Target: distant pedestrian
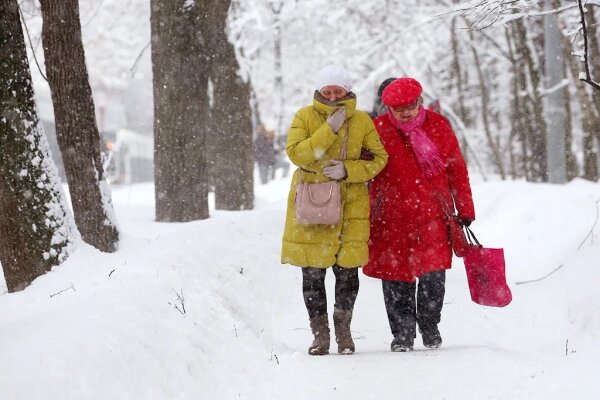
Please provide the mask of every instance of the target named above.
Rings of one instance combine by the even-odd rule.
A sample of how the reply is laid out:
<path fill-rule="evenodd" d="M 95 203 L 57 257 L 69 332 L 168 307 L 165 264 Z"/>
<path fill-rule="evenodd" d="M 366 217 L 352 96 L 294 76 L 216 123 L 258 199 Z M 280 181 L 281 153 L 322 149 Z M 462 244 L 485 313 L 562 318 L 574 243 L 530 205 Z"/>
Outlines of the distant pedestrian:
<path fill-rule="evenodd" d="M 285 154 L 285 150 L 286 136 L 279 136 L 275 135 L 276 139 L 274 142 L 274 164 L 272 168 L 272 179 L 274 179 L 276 174 L 277 170 L 282 169 L 281 176 L 283 179 L 289 175 L 290 164 L 287 160 L 287 155 Z"/>
<path fill-rule="evenodd" d="M 382 95 L 384 90 L 390 83 L 397 78 L 391 77 L 381 82 L 378 88 L 376 98 L 372 110 L 369 114 L 373 120 L 374 119 L 383 114 L 387 113 L 388 109 L 382 102 Z"/>
<path fill-rule="evenodd" d="M 274 131 L 270 131 L 265 128 L 263 124 L 258 125 L 255 143 L 255 160 L 258 166 L 259 172 L 259 177 L 262 184 L 266 184 L 271 176 L 271 171 L 275 163 L 274 135 Z"/>

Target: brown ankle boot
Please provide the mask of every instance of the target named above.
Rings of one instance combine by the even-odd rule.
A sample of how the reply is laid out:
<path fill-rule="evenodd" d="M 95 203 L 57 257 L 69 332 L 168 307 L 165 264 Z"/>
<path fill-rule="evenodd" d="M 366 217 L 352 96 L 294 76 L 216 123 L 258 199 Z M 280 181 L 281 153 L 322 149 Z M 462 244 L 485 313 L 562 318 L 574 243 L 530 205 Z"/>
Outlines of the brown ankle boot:
<path fill-rule="evenodd" d="M 330 333 L 328 321 L 328 315 L 326 314 L 319 316 L 310 319 L 310 325 L 312 332 L 314 336 L 314 340 L 312 344 L 308 349 L 308 355 L 325 355 L 329 354 L 330 342 Z"/>
<path fill-rule="evenodd" d="M 336 339 L 338 346 L 338 354 L 351 354 L 355 352 L 355 346 L 351 336 L 350 325 L 352 317 L 352 310 L 342 310 L 335 308 L 333 316 Z"/>

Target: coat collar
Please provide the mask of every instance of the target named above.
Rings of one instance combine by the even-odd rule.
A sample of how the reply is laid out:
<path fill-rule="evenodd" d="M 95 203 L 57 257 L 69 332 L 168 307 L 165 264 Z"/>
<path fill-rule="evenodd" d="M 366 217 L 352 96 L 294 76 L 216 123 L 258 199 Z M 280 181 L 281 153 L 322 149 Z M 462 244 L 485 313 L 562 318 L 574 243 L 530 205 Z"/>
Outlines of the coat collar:
<path fill-rule="evenodd" d="M 342 106 L 346 108 L 346 119 L 351 118 L 354 113 L 356 109 L 356 95 L 352 92 L 348 93 L 345 97 L 335 102 L 330 102 L 325 98 L 316 90 L 313 99 L 313 106 L 315 110 L 326 117 L 330 115 L 338 108 Z"/>

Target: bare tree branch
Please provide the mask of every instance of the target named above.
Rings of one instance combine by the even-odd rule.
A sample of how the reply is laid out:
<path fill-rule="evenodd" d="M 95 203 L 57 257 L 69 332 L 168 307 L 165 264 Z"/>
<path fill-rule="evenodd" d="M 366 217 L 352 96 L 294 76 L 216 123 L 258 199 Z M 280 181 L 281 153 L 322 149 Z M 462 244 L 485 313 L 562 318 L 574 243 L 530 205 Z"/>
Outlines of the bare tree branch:
<path fill-rule="evenodd" d="M 34 59 L 39 72 L 44 80 L 48 81 L 48 80 L 41 68 L 37 58 L 36 55 L 35 50 L 33 46 L 29 31 L 22 11 L 20 5 L 19 6 L 19 14 L 20 14 L 23 25 L 25 27 L 25 31 L 27 35 L 29 45 Z"/>
<path fill-rule="evenodd" d="M 599 207 L 600 199 L 599 199 L 595 201 L 596 207 L 596 217 L 594 222 L 590 230 L 587 235 L 580 244 L 577 249 L 579 250 L 587 240 L 589 237 L 593 235 L 596 225 L 599 219 L 600 215 Z"/>
<path fill-rule="evenodd" d="M 130 69 L 131 74 L 132 78 L 134 74 L 137 67 L 137 65 L 144 53 L 150 46 L 151 45 L 151 41 L 147 41 L 149 42 L 143 47 L 139 53 Z"/>
<path fill-rule="evenodd" d="M 600 84 L 593 80 L 590 72 L 589 61 L 589 50 L 587 28 L 585 18 L 585 11 L 582 0 L 577 0 L 580 16 L 581 27 L 584 44 L 584 55 L 583 53 L 584 61 L 584 68 L 585 78 L 580 78 L 580 80 L 587 83 L 596 89 L 600 90 Z"/>
<path fill-rule="evenodd" d="M 545 275 L 539 278 L 525 281 L 521 281 L 515 282 L 516 285 L 520 285 L 525 284 L 537 282 L 541 281 L 547 278 L 563 267 L 563 264 L 561 264 L 553 270 Z"/>

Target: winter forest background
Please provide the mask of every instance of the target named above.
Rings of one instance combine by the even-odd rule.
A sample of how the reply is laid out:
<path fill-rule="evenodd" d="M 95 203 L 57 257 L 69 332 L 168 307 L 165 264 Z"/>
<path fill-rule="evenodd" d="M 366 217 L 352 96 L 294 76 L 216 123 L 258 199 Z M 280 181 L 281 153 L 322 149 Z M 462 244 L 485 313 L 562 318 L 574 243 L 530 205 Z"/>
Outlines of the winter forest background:
<path fill-rule="evenodd" d="M 600 1 L 475 0 L 0 0 L 0 260 L 7 285 L 0 285 L 0 398 L 279 398 L 369 398 L 391 398 L 403 391 L 414 398 L 511 398 L 598 398 L 600 388 L 596 382 L 600 319 L 596 287 L 599 250 L 596 238 L 599 202 L 600 134 Z M 513 308 L 502 313 L 477 309 L 464 297 L 449 298 L 449 353 L 416 353 L 401 365 L 386 353 L 385 318 L 357 313 L 358 341 L 367 354 L 352 361 L 326 360 L 323 367 L 303 356 L 306 342 L 298 277 L 279 265 L 278 252 L 289 179 L 278 174 L 265 186 L 256 179 L 253 142 L 261 125 L 276 132 L 275 146 L 284 147 L 286 130 L 296 110 L 312 101 L 314 72 L 330 62 L 342 63 L 352 75 L 360 109 L 372 111 L 379 83 L 390 76 L 412 76 L 423 83 L 425 103 L 442 111 L 457 132 L 474 187 L 478 218 L 474 228 L 490 242 L 507 250 L 507 275 L 515 293 Z M 366 282 L 357 301 L 382 311 L 376 284 Z M 365 389 L 352 379 L 358 369 L 367 379 L 390 378 L 387 386 Z M 419 368 L 468 372 L 426 380 Z M 50 366 L 52 371 L 36 388 L 24 373 L 42 374 Z M 336 385 L 304 371 L 329 370 Z M 496 390 L 493 374 L 505 374 L 507 386 Z M 411 389 L 396 379 L 397 368 L 415 384 Z M 478 319 L 487 323 L 483 331 L 464 330 Z M 486 367 L 473 373 L 469 359 L 483 360 Z M 461 287 L 463 275 L 449 276 L 449 287 Z M 282 381 L 273 383 L 256 371 L 269 371 Z M 73 376 L 82 380 L 69 390 L 63 387 Z M 305 378 L 324 385 L 307 389 Z M 482 386 L 466 391 L 472 377 Z M 546 286 L 527 289 L 540 278 Z M 134 371 L 148 367 L 142 377 Z"/>

